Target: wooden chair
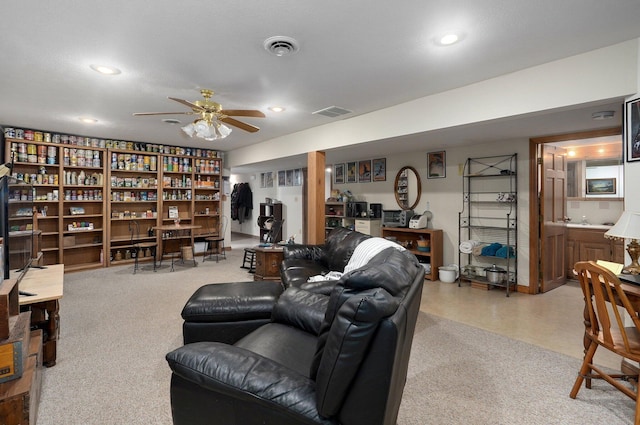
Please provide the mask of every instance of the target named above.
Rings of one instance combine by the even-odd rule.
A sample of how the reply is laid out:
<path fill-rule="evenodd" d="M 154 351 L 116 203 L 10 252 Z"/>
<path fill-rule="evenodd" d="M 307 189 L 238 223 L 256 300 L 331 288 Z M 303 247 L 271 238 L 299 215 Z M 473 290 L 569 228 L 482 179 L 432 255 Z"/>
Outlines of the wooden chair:
<path fill-rule="evenodd" d="M 640 320 L 637 312 L 621 287 L 620 281 L 616 275 L 592 261 L 577 262 L 574 268 L 578 276 L 585 298 L 585 341 L 588 345 L 582 366 L 570 394 L 571 399 L 576 397 L 584 380 L 586 388 L 591 388 L 591 379 L 603 379 L 629 397 L 636 401 L 636 407 L 634 424 L 640 425 L 640 407 L 637 388 L 638 375 L 609 374 L 593 364 L 593 357 L 599 345 L 635 363 L 640 362 Z M 633 326 L 625 326 L 625 316 L 620 313 L 619 305 L 632 318 Z M 631 385 L 625 385 L 620 381 L 630 381 L 637 390 L 633 390 Z"/>
<path fill-rule="evenodd" d="M 153 271 L 156 272 L 156 265 L 157 241 L 154 237 L 154 241 L 145 241 L 141 240 L 140 235 L 140 230 L 138 221 L 132 220 L 129 223 L 129 230 L 131 237 L 131 243 L 132 249 L 135 253 L 134 266 L 133 273 L 134 275 L 139 268 L 139 259 L 141 252 L 142 252 L 148 249 L 151 250 L 153 257 Z"/>
<path fill-rule="evenodd" d="M 214 254 L 217 263 L 221 255 L 223 259 L 226 259 L 225 246 L 225 242 L 224 244 L 226 230 L 228 223 L 228 216 L 220 216 L 220 220 L 219 225 L 217 229 L 210 229 L 216 235 L 205 238 L 206 245 L 205 252 L 203 256 L 203 262 L 208 259 L 211 260 Z"/>

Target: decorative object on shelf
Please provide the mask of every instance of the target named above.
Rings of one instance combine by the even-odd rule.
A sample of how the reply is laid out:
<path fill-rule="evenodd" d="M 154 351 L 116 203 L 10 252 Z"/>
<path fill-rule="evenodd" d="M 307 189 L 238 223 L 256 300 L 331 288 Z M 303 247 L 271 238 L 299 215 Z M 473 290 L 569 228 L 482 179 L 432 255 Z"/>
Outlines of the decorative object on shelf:
<path fill-rule="evenodd" d="M 176 219 L 179 218 L 179 214 L 178 207 L 176 206 L 171 206 L 169 207 L 168 208 L 168 218 L 172 219 Z"/>
<path fill-rule="evenodd" d="M 211 101 L 210 99 L 214 92 L 208 89 L 201 89 L 200 92 L 204 99 L 193 102 L 177 98 L 169 97 L 169 99 L 180 103 L 189 107 L 192 110 L 183 112 L 168 112 L 134 113 L 133 116 L 172 114 L 178 114 L 191 115 L 195 113 L 201 116 L 193 122 L 181 128 L 190 137 L 195 136 L 209 141 L 218 139 L 222 139 L 226 137 L 231 133 L 231 129 L 224 124 L 228 124 L 249 132 L 257 132 L 259 128 L 230 117 L 239 116 L 259 118 L 264 118 L 265 114 L 258 110 L 224 110 L 219 103 Z"/>
<path fill-rule="evenodd" d="M 70 207 L 70 214 L 73 215 L 81 215 L 85 214 L 85 209 L 82 207 Z"/>
<path fill-rule="evenodd" d="M 439 151 L 437 152 L 431 152 L 427 153 L 427 178 L 431 179 L 434 178 L 446 178 L 446 157 L 445 151 Z"/>
<path fill-rule="evenodd" d="M 640 264 L 637 262 L 640 255 L 640 245 L 637 240 L 640 239 L 640 212 L 624 211 L 621 216 L 613 227 L 605 233 L 605 237 L 613 239 L 617 238 L 624 239 L 632 239 L 627 246 L 627 251 L 631 259 L 631 263 L 623 268 L 623 273 L 626 273 L 636 275 L 640 274 Z"/>

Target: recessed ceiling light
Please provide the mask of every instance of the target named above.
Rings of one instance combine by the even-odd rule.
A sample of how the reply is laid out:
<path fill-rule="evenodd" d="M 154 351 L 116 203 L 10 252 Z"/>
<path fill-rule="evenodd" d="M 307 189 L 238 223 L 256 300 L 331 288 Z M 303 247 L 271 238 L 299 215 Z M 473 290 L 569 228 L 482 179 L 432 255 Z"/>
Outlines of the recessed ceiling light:
<path fill-rule="evenodd" d="M 572 150 L 568 152 L 568 154 L 571 158 L 572 157 L 576 156 L 576 152 Z"/>
<path fill-rule="evenodd" d="M 89 124 L 97 123 L 97 119 L 86 117 L 82 117 L 78 118 L 83 122 Z"/>
<path fill-rule="evenodd" d="M 285 111 L 285 108 L 280 106 L 271 106 L 273 107 L 269 107 L 269 111 L 270 110 L 274 112 L 281 112 Z"/>
<path fill-rule="evenodd" d="M 453 33 L 449 33 L 442 36 L 439 41 L 441 45 L 450 45 L 455 43 L 459 41 L 459 37 L 457 34 Z"/>
<path fill-rule="evenodd" d="M 116 75 L 121 73 L 121 72 L 118 68 L 103 65 L 91 64 L 90 67 L 91 69 L 104 75 Z"/>

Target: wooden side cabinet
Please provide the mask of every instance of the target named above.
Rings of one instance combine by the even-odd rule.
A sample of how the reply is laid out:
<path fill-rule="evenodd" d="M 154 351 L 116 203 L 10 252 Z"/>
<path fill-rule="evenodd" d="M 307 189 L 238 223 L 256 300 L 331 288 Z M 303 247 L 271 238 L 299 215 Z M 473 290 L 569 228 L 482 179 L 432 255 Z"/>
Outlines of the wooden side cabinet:
<path fill-rule="evenodd" d="M 425 278 L 433 281 L 438 279 L 439 273 L 438 268 L 443 265 L 443 255 L 442 251 L 443 241 L 443 231 L 439 229 L 423 229 L 393 228 L 386 227 L 382 229 L 382 237 L 389 238 L 393 238 L 402 245 L 408 245 L 407 249 L 413 253 L 421 262 L 425 262 L 431 264 L 431 272 L 425 274 Z M 417 240 L 428 240 L 430 243 L 430 250 L 427 252 L 417 250 Z"/>
<path fill-rule="evenodd" d="M 269 280 L 280 281 L 280 265 L 283 260 L 283 247 L 272 246 L 274 247 L 255 247 L 256 255 L 256 265 L 254 277 L 254 280 Z"/>
<path fill-rule="evenodd" d="M 623 241 L 605 238 L 604 234 L 607 229 L 593 229 L 582 227 L 578 228 L 570 227 L 567 229 L 566 270 L 566 278 L 575 279 L 573 268 L 576 262 L 581 261 L 594 261 L 601 260 L 610 261 L 618 263 L 624 263 L 624 255 L 625 249 Z"/>

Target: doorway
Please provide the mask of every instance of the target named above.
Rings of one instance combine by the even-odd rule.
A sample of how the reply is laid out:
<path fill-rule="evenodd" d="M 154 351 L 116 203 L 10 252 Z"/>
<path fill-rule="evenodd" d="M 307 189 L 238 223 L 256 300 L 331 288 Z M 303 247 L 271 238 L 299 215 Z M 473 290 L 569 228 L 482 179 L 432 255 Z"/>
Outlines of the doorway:
<path fill-rule="evenodd" d="M 582 140 L 616 136 L 621 136 L 621 127 L 607 129 L 574 133 L 530 139 L 530 215 L 530 257 L 529 294 L 535 294 L 548 291 L 564 284 L 566 280 L 561 271 L 566 270 L 566 240 L 565 229 L 568 216 L 566 212 L 568 179 L 567 168 L 567 152 L 564 152 L 564 146 L 568 141 L 577 142 Z M 570 182 L 569 187 L 575 191 L 575 182 Z M 620 150 L 623 143 L 620 139 Z"/>

